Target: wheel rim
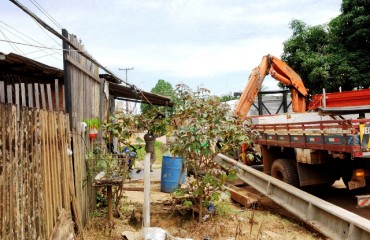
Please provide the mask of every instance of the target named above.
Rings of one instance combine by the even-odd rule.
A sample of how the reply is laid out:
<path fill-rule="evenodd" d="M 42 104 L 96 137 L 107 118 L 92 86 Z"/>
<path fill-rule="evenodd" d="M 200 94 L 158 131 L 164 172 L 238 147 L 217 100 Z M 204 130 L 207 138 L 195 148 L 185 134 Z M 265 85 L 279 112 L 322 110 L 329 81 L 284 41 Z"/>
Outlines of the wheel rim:
<path fill-rule="evenodd" d="M 276 171 L 273 177 L 281 181 L 284 181 L 284 179 L 283 175 L 280 171 Z"/>

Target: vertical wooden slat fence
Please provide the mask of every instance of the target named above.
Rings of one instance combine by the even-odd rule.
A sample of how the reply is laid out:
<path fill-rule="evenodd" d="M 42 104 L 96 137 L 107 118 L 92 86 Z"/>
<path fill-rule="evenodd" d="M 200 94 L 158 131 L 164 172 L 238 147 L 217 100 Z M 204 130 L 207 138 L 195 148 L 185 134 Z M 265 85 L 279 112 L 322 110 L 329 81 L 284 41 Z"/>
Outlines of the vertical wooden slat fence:
<path fill-rule="evenodd" d="M 48 110 L 53 111 L 53 109 L 57 110 L 64 111 L 64 104 L 63 106 L 64 99 L 60 100 L 59 95 L 63 96 L 64 90 L 63 86 L 59 85 L 57 79 L 53 84 L 54 88 L 52 92 L 52 84 L 41 84 L 35 83 L 26 85 L 25 83 L 17 84 L 8 84 L 4 81 L 0 81 L 0 102 L 5 103 L 12 103 L 17 105 L 17 113 L 19 113 L 19 108 L 22 106 L 34 107 Z"/>
<path fill-rule="evenodd" d="M 89 212 L 95 207 L 95 193 L 88 175 L 85 156 L 87 151 L 91 151 L 93 147 L 93 143 L 89 140 L 87 132 L 82 132 L 80 123 L 86 119 L 98 118 L 102 121 L 106 119 L 107 113 L 108 100 L 104 94 L 100 90 L 104 85 L 104 81 L 99 78 L 99 68 L 76 51 L 72 51 L 64 51 L 64 73 L 66 109 L 69 113 L 72 124 L 73 152 L 73 161 L 75 173 L 75 181 L 77 205 L 80 215 L 81 222 L 85 224 L 89 216 Z M 86 52 L 83 46 L 75 35 L 70 35 L 63 29 L 63 35 L 82 51 Z M 69 48 L 66 44 L 64 48 Z"/>
<path fill-rule="evenodd" d="M 70 189 L 74 190 L 71 157 L 67 153 L 67 149 L 70 145 L 69 115 L 59 112 L 52 112 L 40 109 L 25 107 L 20 107 L 10 104 L 0 103 L 0 222 L 0 239 L 48 239 L 57 221 L 60 212 L 64 209 L 71 214 L 71 193 Z"/>

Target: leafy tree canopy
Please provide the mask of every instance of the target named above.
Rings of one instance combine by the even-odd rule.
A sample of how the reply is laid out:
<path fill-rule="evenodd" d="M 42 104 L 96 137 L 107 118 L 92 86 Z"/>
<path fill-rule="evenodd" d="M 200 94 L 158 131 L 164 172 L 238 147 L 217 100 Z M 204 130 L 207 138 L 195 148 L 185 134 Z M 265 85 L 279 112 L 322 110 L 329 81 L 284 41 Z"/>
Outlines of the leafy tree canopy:
<path fill-rule="evenodd" d="M 293 34 L 284 44 L 284 52 L 282 56 L 282 60 L 292 67 L 302 78 L 306 86 L 310 87 L 311 93 L 320 93 L 324 87 L 330 92 L 338 91 L 339 87 L 345 90 L 351 90 L 356 87 L 364 87 L 366 88 L 370 86 L 370 0 L 343 0 L 341 8 L 341 14 L 326 24 L 314 26 L 309 26 L 299 20 L 293 20 L 290 24 Z"/>
<path fill-rule="evenodd" d="M 159 79 L 156 85 L 151 89 L 151 93 L 152 93 L 164 96 L 169 97 L 172 99 L 173 99 L 175 95 L 173 87 L 170 83 L 162 79 Z M 144 115 L 148 110 L 149 109 L 154 107 L 149 104 L 147 104 L 143 103 L 142 105 L 141 103 L 141 111 Z M 165 110 L 162 106 L 160 109 L 161 110 Z"/>

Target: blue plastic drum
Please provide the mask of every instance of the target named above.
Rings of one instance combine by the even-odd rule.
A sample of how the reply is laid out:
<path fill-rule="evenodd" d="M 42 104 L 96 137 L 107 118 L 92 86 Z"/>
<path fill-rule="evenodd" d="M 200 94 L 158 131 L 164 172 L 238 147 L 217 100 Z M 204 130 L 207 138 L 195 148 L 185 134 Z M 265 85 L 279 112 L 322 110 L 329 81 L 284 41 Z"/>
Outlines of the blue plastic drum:
<path fill-rule="evenodd" d="M 169 193 L 174 191 L 178 186 L 178 184 L 180 177 L 182 165 L 182 159 L 178 157 L 167 156 L 163 156 L 162 161 L 161 182 L 161 191 Z M 185 182 L 186 172 L 187 171 L 184 171 L 181 177 L 181 181 L 182 185 Z"/>

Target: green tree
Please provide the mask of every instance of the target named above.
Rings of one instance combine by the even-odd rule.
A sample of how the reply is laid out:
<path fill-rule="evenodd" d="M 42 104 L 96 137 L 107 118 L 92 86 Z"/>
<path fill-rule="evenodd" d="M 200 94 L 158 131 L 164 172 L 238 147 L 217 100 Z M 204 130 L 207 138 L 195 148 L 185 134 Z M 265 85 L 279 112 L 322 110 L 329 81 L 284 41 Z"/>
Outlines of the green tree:
<path fill-rule="evenodd" d="M 350 90 L 355 87 L 359 87 L 359 86 L 368 88 L 370 85 L 370 6 L 370 0 L 343 0 L 341 8 L 341 14 L 330 22 L 329 25 L 331 33 L 330 36 L 330 48 L 332 68 L 331 74 L 336 80 L 333 84 L 340 83 L 344 90 Z"/>
<path fill-rule="evenodd" d="M 312 93 L 320 93 L 322 88 L 326 88 L 328 92 L 335 91 L 340 87 L 344 90 L 351 90 L 355 87 L 363 87 L 368 88 L 370 84 L 370 0 L 343 0 L 341 8 L 341 14 L 332 20 L 326 25 L 309 26 L 299 20 L 293 20 L 290 24 L 293 34 L 288 40 L 284 42 L 284 52 L 281 58 L 297 72 L 303 80 L 305 85 L 309 87 Z"/>
<path fill-rule="evenodd" d="M 162 79 L 160 79 L 155 86 L 151 89 L 151 93 L 152 93 L 164 96 L 169 97 L 173 100 L 174 94 L 175 96 L 173 86 L 168 82 Z M 149 110 L 152 106 L 149 104 L 144 103 L 142 104 L 141 105 L 141 112 L 144 113 Z M 165 110 L 162 106 L 160 109 L 161 110 Z"/>
<path fill-rule="evenodd" d="M 281 58 L 300 75 L 304 82 L 305 86 L 309 86 L 312 93 L 320 92 L 326 82 L 328 82 L 330 77 L 329 72 L 329 67 L 327 63 L 327 58 L 328 30 L 326 25 L 310 26 L 299 20 L 294 20 L 290 23 L 290 27 L 293 31 L 293 36 L 284 42 L 284 52 Z"/>
<path fill-rule="evenodd" d="M 239 149 L 242 143 L 251 146 L 257 135 L 249 126 L 240 119 L 233 116 L 229 108 L 226 104 L 221 103 L 219 98 L 214 96 L 209 95 L 208 89 L 198 89 L 195 93 L 186 88 L 179 86 L 176 92 L 179 100 L 172 118 L 172 130 L 167 139 L 167 143 L 172 154 L 180 157 L 184 160 L 187 170 L 193 172 L 194 178 L 189 179 L 188 183 L 185 187 L 178 190 L 177 193 L 183 195 L 185 199 L 184 204 L 189 206 L 194 204 L 199 210 L 199 220 L 202 221 L 203 208 L 208 206 L 211 203 L 217 201 L 223 189 L 223 184 L 230 176 L 219 170 L 219 166 L 213 159 L 219 153 L 229 153 L 235 149 Z"/>

